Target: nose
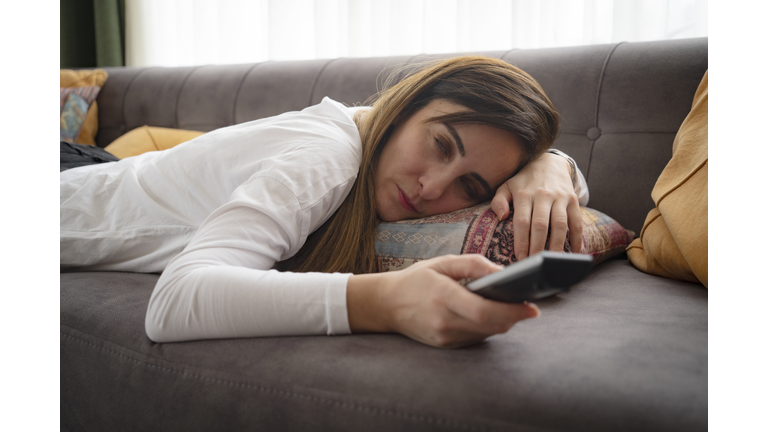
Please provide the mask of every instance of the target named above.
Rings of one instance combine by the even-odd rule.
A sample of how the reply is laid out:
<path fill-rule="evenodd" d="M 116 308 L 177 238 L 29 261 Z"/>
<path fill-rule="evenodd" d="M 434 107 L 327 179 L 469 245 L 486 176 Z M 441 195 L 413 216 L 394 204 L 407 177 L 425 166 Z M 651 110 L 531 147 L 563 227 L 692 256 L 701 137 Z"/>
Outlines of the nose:
<path fill-rule="evenodd" d="M 444 193 L 446 189 L 451 183 L 451 179 L 450 172 L 445 169 L 435 169 L 419 177 L 420 189 L 420 197 L 425 200 L 435 200 L 440 198 Z"/>

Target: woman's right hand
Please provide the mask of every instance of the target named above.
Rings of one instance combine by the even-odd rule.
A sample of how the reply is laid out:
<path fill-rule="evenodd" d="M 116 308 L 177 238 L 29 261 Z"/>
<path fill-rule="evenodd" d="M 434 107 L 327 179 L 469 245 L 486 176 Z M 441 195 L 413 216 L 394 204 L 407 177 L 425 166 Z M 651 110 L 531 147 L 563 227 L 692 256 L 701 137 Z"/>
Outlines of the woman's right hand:
<path fill-rule="evenodd" d="M 454 348 L 478 343 L 490 336 L 507 332 L 514 324 L 524 319 L 540 316 L 539 308 L 531 304 L 509 304 L 485 299 L 463 287 L 456 281 L 466 278 L 479 278 L 503 268 L 476 254 L 458 256 L 452 255 L 439 257 L 419 262 L 403 270 L 395 272 L 350 276 L 347 287 L 347 306 L 350 327 L 353 333 L 370 332 L 397 332 L 428 345 L 441 348 Z"/>

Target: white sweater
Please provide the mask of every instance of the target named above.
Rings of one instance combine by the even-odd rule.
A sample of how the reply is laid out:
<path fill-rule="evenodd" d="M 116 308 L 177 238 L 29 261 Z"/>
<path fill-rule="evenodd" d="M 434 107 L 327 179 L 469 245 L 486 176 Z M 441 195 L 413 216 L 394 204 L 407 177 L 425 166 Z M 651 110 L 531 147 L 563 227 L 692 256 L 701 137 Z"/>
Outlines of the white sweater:
<path fill-rule="evenodd" d="M 326 97 L 320 104 L 295 112 L 218 129 L 166 151 L 149 153 L 115 162 L 62 171 L 60 179 L 60 262 L 62 268 L 76 267 L 88 271 L 162 272 L 150 300 L 146 317 L 146 333 L 155 342 L 220 338 L 350 333 L 346 304 L 346 285 L 350 274 L 293 273 L 270 270 L 276 262 L 295 256 L 311 233 L 322 225 L 340 206 L 356 180 L 362 152 L 359 134 L 352 117 L 356 111 Z M 576 193 L 586 205 L 586 184 L 580 172 Z"/>
<path fill-rule="evenodd" d="M 346 308 L 346 285 L 349 274 L 279 273 L 269 268 L 297 253 L 309 234 L 321 226 L 340 206 L 356 179 L 361 159 L 361 141 L 352 117 L 355 111 L 327 98 L 317 105 L 304 110 L 216 130 L 166 151 L 148 153 L 115 163 L 95 165 L 61 172 L 60 182 L 61 266 L 107 271 L 163 272 L 152 295 L 145 320 L 148 337 L 157 342 L 236 337 L 350 333 Z"/>

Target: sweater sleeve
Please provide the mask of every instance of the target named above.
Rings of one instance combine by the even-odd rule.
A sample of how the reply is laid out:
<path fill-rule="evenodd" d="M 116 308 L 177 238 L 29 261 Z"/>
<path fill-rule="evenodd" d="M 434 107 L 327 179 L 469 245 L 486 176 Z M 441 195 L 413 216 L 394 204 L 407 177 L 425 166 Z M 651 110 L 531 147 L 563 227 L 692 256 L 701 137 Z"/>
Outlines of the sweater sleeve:
<path fill-rule="evenodd" d="M 574 160 L 574 165 L 576 168 L 576 183 L 574 187 L 580 206 L 587 206 L 589 199 L 589 190 L 584 176 Z"/>
<path fill-rule="evenodd" d="M 587 184 L 585 179 L 575 160 L 560 150 L 550 149 L 550 153 L 551 151 L 559 152 L 566 157 L 569 161 L 575 167 L 576 175 L 574 186 L 574 190 L 578 198 L 579 206 L 587 206 L 589 199 L 589 192 Z"/>
<path fill-rule="evenodd" d="M 350 274 L 302 273 L 277 272 L 269 269 L 279 260 L 292 255 L 301 247 L 317 221 L 310 221 L 312 209 L 303 209 L 293 192 L 279 180 L 264 176 L 251 178 L 234 192 L 230 201 L 218 209 L 206 219 L 184 251 L 172 260 L 161 276 L 151 296 L 145 323 L 147 335 L 155 342 L 170 342 L 200 339 L 350 333 L 346 305 L 346 285 Z"/>

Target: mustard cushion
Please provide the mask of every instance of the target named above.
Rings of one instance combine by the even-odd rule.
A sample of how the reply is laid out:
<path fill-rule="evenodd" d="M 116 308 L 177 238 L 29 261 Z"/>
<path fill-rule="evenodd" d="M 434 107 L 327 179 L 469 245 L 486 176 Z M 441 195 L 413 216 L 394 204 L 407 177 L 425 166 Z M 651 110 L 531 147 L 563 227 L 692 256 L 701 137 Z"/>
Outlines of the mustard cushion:
<path fill-rule="evenodd" d="M 135 129 L 123 135 L 104 148 L 105 150 L 121 159 L 151 151 L 156 151 L 168 149 L 204 134 L 204 132 L 158 127 L 151 127 L 146 125 Z"/>
<path fill-rule="evenodd" d="M 60 88 L 79 87 L 90 87 L 94 86 L 102 88 L 108 76 L 106 71 L 102 69 L 86 70 L 68 70 L 64 69 L 60 71 Z M 95 145 L 95 138 L 98 128 L 98 108 L 97 104 L 94 100 L 89 106 L 78 135 L 74 141 L 80 144 Z"/>
<path fill-rule="evenodd" d="M 686 281 L 699 282 L 708 288 L 708 70 L 695 93 L 692 109 L 681 126 L 674 141 L 672 158 L 658 179 L 651 195 L 657 207 L 648 214 L 639 238 L 632 242 L 627 249 L 628 257 L 632 264 L 643 272 Z"/>

